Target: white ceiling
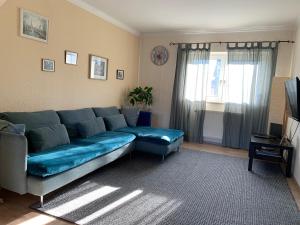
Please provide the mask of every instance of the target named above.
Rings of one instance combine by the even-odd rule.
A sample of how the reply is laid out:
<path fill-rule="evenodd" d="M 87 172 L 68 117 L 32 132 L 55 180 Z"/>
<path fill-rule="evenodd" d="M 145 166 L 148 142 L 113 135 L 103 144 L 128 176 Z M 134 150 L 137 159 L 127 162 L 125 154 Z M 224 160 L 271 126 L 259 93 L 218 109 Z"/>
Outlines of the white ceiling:
<path fill-rule="evenodd" d="M 286 29 L 291 29 L 300 15 L 300 0 L 122 0 L 71 0 L 70 1 L 79 3 L 86 8 L 93 9 L 95 14 L 100 14 L 124 28 L 133 32 L 147 33 L 158 32 L 216 32 L 239 31 Z"/>

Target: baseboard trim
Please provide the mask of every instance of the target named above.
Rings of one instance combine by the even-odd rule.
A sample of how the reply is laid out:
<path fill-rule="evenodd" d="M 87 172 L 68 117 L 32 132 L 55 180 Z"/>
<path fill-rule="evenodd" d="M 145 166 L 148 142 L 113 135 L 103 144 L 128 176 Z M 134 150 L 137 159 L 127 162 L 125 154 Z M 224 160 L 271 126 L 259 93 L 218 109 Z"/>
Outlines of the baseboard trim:
<path fill-rule="evenodd" d="M 203 137 L 203 142 L 209 144 L 217 145 L 222 146 L 222 139 L 213 137 Z"/>

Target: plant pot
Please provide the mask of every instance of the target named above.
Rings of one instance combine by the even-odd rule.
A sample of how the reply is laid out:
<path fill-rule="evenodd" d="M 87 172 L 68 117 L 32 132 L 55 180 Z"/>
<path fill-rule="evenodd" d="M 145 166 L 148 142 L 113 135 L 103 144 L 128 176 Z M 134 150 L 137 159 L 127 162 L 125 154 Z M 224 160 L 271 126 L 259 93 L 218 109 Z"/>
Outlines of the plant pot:
<path fill-rule="evenodd" d="M 152 112 L 146 111 L 140 111 L 138 119 L 137 126 L 149 126 L 150 128 L 151 124 L 151 120 Z"/>

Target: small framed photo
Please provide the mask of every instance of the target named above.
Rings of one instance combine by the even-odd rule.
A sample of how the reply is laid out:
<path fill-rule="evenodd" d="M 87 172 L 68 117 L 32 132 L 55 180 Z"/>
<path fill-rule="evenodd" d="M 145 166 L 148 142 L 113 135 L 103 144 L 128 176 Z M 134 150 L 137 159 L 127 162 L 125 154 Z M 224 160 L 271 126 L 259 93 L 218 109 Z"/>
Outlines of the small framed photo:
<path fill-rule="evenodd" d="M 90 79 L 107 80 L 108 63 L 108 59 L 103 57 L 92 55 L 90 55 Z"/>
<path fill-rule="evenodd" d="M 77 61 L 78 53 L 66 50 L 65 53 L 65 64 L 73 65 L 77 65 Z"/>
<path fill-rule="evenodd" d="M 23 37 L 29 38 L 35 40 L 47 43 L 48 39 L 48 32 L 49 22 L 48 18 L 42 16 L 24 9 L 20 9 L 20 35 Z"/>
<path fill-rule="evenodd" d="M 116 73 L 116 79 L 120 80 L 124 80 L 124 70 L 117 70 Z"/>
<path fill-rule="evenodd" d="M 42 71 L 50 72 L 54 72 L 55 70 L 55 61 L 50 59 L 42 59 Z"/>

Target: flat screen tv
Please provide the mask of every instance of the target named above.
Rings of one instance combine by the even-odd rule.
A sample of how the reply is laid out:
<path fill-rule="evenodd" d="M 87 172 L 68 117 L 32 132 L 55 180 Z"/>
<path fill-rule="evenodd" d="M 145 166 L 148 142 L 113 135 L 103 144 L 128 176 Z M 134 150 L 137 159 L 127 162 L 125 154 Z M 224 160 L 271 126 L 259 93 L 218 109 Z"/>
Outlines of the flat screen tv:
<path fill-rule="evenodd" d="M 298 121 L 300 121 L 300 81 L 298 77 L 296 77 L 296 78 L 285 81 L 285 86 L 287 102 L 287 111 L 289 116 Z"/>

